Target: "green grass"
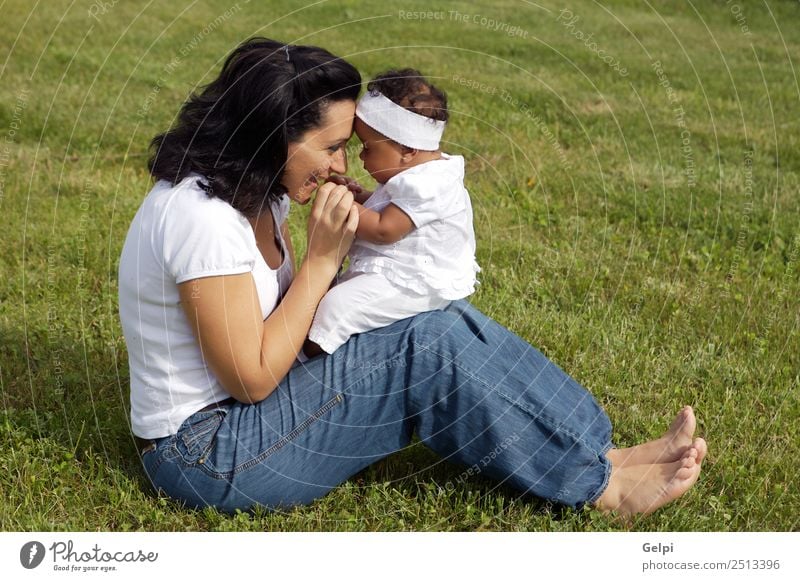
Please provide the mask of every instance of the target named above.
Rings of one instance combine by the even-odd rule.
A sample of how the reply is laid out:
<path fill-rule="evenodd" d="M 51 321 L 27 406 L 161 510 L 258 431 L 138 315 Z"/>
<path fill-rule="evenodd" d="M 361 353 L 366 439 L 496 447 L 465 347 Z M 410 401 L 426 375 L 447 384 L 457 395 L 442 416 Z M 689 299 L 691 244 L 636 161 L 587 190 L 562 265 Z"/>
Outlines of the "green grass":
<path fill-rule="evenodd" d="M 448 92 L 452 111 L 447 150 L 468 157 L 467 183 L 474 203 L 483 284 L 472 302 L 539 348 L 595 393 L 615 423 L 617 444 L 630 445 L 659 434 L 683 403 L 694 404 L 711 451 L 700 481 L 690 494 L 631 527 L 636 530 L 797 530 L 799 520 L 800 343 L 798 339 L 800 142 L 797 68 L 800 63 L 799 5 L 792 1 L 740 2 L 749 36 L 724 2 L 572 3 L 574 30 L 556 21 L 561 4 L 513 2 L 435 5 L 416 1 L 396 8 L 375 1 L 323 3 L 287 16 L 296 3 L 120 3 L 92 19 L 89 1 L 37 3 L 12 0 L 3 4 L 0 134 L 3 234 L 0 240 L 0 467 L 0 530 L 607 530 L 619 527 L 595 511 L 573 512 L 525 498 L 478 476 L 459 483 L 462 468 L 443 463 L 418 444 L 371 467 L 311 506 L 284 514 L 226 515 L 186 510 L 149 492 L 129 430 L 127 357 L 116 308 L 118 258 L 127 227 L 150 184 L 144 163 L 149 138 L 166 128 L 191 89 L 212 79 L 225 55 L 242 39 L 255 34 L 319 45 L 348 58 L 368 77 L 390 66 L 417 66 Z M 695 182 L 689 186 L 677 117 L 652 65 L 658 59 L 685 115 Z M 526 32 L 525 39 L 450 18 L 448 10 L 490 18 Z M 622 78 L 573 34 L 581 30 L 628 69 Z M 400 19 L 398 10 L 445 10 L 444 21 Z M 303 250 L 305 209 L 294 209 L 290 226 L 299 253 Z M 454 76 L 485 84 L 484 90 L 460 84 Z M 202 30 L 229 9 L 223 24 Z"/>

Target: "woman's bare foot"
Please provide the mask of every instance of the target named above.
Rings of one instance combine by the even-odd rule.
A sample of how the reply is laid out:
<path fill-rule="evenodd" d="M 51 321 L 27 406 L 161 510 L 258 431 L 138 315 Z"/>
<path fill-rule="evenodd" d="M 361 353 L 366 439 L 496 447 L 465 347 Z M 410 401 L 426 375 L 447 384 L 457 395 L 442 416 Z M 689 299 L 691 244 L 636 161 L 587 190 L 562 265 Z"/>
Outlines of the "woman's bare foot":
<path fill-rule="evenodd" d="M 640 464 L 647 464 L 670 463 L 681 459 L 686 451 L 691 447 L 696 426 L 696 419 L 691 406 L 686 406 L 676 416 L 667 432 L 659 439 L 650 441 L 640 445 L 628 448 L 612 449 L 606 455 L 613 465 L 620 468 Z M 704 451 L 701 456 L 706 456 Z"/>
<path fill-rule="evenodd" d="M 622 516 L 628 516 L 636 514 L 649 514 L 687 492 L 698 479 L 701 469 L 701 462 L 707 450 L 706 442 L 701 438 L 697 438 L 678 460 L 667 463 L 641 464 L 622 467 L 613 467 L 611 477 L 608 486 L 596 504 L 598 509 L 604 512 L 613 511 Z"/>
<path fill-rule="evenodd" d="M 706 441 L 702 438 L 696 438 L 693 442 L 692 446 L 698 451 L 697 462 L 700 463 L 705 459 L 707 452 L 707 445 Z"/>

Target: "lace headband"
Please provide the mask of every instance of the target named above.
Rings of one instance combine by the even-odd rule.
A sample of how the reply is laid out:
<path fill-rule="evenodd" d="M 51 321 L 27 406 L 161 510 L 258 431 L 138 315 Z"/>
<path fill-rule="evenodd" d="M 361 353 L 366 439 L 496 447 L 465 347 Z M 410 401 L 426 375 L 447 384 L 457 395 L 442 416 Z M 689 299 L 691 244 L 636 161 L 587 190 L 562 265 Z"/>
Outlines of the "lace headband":
<path fill-rule="evenodd" d="M 395 103 L 380 93 L 367 92 L 359 99 L 356 110 L 356 116 L 373 129 L 400 144 L 410 148 L 427 151 L 436 151 L 439 147 L 439 143 L 445 127 L 446 123 L 417 114 Z"/>

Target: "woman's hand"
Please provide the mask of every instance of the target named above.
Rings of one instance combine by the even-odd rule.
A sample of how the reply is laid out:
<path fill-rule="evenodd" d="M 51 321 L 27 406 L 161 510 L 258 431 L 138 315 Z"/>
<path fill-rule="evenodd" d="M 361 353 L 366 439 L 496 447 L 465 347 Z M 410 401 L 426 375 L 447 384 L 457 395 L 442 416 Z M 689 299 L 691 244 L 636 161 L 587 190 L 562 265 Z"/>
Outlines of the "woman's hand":
<path fill-rule="evenodd" d="M 345 186 L 354 194 L 355 201 L 362 204 L 371 196 L 373 192 L 369 191 L 353 178 L 348 176 L 340 175 L 332 175 L 327 178 L 327 182 Z"/>
<path fill-rule="evenodd" d="M 308 243 L 307 260 L 315 271 L 320 271 L 334 277 L 351 246 L 358 224 L 359 213 L 354 203 L 354 196 L 346 186 L 328 182 L 320 187 L 313 202 L 308 224 Z"/>

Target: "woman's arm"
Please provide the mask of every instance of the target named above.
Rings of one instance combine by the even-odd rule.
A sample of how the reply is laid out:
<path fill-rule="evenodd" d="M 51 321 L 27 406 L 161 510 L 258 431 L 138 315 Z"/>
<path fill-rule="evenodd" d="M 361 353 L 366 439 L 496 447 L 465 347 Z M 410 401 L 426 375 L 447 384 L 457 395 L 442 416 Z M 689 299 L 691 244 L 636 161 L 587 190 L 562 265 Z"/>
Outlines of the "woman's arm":
<path fill-rule="evenodd" d="M 352 242 L 358 221 L 358 214 L 351 194 L 344 187 L 325 184 L 319 189 L 309 220 L 307 256 L 280 304 L 266 319 L 262 320 L 257 290 L 251 273 L 195 279 L 178 285 L 182 304 L 199 343 L 203 357 L 224 388 L 236 399 L 244 403 L 254 403 L 265 399 L 285 376 L 301 349 L 319 302 L 327 290 Z"/>
<path fill-rule="evenodd" d="M 366 208 L 360 204 L 355 204 L 359 211 L 359 220 L 357 234 L 359 238 L 378 244 L 388 244 L 396 242 L 401 239 L 414 229 L 414 223 L 405 212 L 392 203 L 379 212 Z"/>

